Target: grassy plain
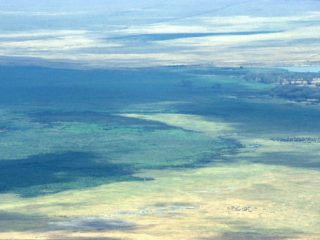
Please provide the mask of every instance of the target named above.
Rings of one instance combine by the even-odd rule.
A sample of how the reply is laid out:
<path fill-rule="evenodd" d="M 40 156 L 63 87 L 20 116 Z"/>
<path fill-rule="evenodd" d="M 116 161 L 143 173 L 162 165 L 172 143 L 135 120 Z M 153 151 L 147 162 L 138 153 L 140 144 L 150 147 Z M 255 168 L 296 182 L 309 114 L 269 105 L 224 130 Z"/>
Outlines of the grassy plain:
<path fill-rule="evenodd" d="M 202 239 L 206 240 L 231 239 L 320 239 L 320 205 L 319 142 L 281 142 L 272 140 L 273 137 L 317 137 L 320 130 L 318 123 L 305 124 L 307 117 L 311 122 L 320 114 L 318 108 L 289 104 L 282 100 L 267 98 L 258 90 L 263 88 L 237 82 L 235 87 L 207 88 L 218 82 L 222 85 L 224 76 L 215 76 L 199 81 L 192 75 L 190 86 L 180 85 L 181 80 L 173 83 L 169 81 L 168 86 L 177 89 L 177 95 L 162 97 L 162 90 L 154 97 L 162 100 L 145 103 L 136 100 L 131 104 L 124 104 L 118 111 L 102 112 L 99 105 L 94 113 L 77 111 L 39 112 L 29 109 L 27 114 L 18 115 L 19 110 L 2 110 L 2 122 L 7 132 L 1 133 L 2 168 L 2 183 L 0 197 L 0 239 L 179 239 Z M 13 169 L 19 167 L 26 170 L 21 175 Z M 44 139 L 37 146 L 36 139 Z M 29 179 L 25 174 L 33 174 Z M 38 175 L 34 170 L 44 173 Z M 24 142 L 25 150 L 21 150 Z"/>

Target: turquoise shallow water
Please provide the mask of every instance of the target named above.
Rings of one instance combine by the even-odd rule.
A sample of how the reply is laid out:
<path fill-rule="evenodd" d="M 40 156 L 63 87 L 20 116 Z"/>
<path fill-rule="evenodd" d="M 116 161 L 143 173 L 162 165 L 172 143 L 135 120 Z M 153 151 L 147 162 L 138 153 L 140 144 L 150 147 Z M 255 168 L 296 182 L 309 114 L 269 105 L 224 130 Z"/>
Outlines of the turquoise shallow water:
<path fill-rule="evenodd" d="M 244 146 L 229 136 L 211 138 L 198 132 L 191 131 L 157 122 L 124 117 L 118 115 L 124 113 L 176 113 L 198 115 L 206 119 L 217 118 L 227 123 L 235 124 L 240 131 L 253 134 L 263 134 L 270 133 L 270 137 L 277 136 L 291 128 L 301 132 L 309 132 L 318 133 L 320 129 L 320 122 L 308 120 L 320 118 L 320 111 L 316 109 L 307 109 L 291 105 L 257 102 L 247 99 L 263 97 L 268 86 L 264 85 L 250 84 L 240 79 L 241 75 L 247 73 L 248 69 L 182 68 L 170 68 L 123 70 L 70 70 L 27 67 L 1 67 L 2 83 L 0 90 L 0 150 L 1 154 L 0 165 L 0 192 L 5 193 L 12 192 L 28 197 L 59 192 L 70 189 L 81 189 L 119 181 L 138 181 L 153 180 L 134 177 L 134 174 L 143 169 L 192 168 L 202 167 L 209 163 L 230 163 L 237 160 L 223 156 L 235 153 Z M 297 165 L 295 161 L 280 163 L 287 165 Z M 306 161 L 304 167 L 309 167 Z"/>
<path fill-rule="evenodd" d="M 159 70 L 111 71 L 81 71 L 34 68 L 15 68 L 10 67 L 0 69 L 6 77 L 1 89 L 1 125 L 0 146 L 1 158 L 0 189 L 2 193 L 12 192 L 27 197 L 54 193 L 70 189 L 81 189 L 119 181 L 143 181 L 152 179 L 141 179 L 132 175 L 142 169 L 188 168 L 200 167 L 214 159 L 222 159 L 222 154 L 235 151 L 242 145 L 231 139 L 213 139 L 198 133 L 158 122 L 122 117 L 117 115 L 126 112 L 176 112 L 180 110 L 170 104 L 157 104 L 157 102 L 174 101 L 184 101 L 197 92 L 207 92 L 205 87 L 183 87 L 183 81 L 191 77 L 179 72 Z"/>

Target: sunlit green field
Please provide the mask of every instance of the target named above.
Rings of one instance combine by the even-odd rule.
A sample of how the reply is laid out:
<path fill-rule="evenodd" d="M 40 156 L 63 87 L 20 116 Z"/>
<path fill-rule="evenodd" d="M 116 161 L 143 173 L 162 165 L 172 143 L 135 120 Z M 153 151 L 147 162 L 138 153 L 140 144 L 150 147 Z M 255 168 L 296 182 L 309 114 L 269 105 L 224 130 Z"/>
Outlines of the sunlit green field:
<path fill-rule="evenodd" d="M 240 75 L 246 71 L 259 71 L 259 69 L 215 69 L 200 67 L 163 68 L 153 69 L 84 71 L 18 67 L 1 67 L 0 114 L 0 239 L 201 239 L 207 240 L 226 239 L 320 239 L 320 141 L 280 141 L 276 139 L 304 138 L 317 139 L 320 135 L 320 109 L 318 105 L 309 106 L 271 97 L 267 94 L 272 85 L 245 82 Z"/>

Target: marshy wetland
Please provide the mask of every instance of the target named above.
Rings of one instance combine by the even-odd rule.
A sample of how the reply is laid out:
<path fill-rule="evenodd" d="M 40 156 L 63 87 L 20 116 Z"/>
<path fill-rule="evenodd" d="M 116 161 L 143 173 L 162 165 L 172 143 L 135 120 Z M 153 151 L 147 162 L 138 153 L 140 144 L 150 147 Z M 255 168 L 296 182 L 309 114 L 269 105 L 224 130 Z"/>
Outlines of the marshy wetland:
<path fill-rule="evenodd" d="M 149 239 L 184 239 L 188 240 L 249 239 L 320 239 L 320 120 L 320 107 L 318 103 L 310 104 L 269 94 L 277 84 L 249 81 L 244 78 L 249 74 L 287 72 L 279 69 L 220 68 L 193 66 L 107 70 L 72 70 L 31 67 L 1 66 L 0 113 L 0 239 Z"/>

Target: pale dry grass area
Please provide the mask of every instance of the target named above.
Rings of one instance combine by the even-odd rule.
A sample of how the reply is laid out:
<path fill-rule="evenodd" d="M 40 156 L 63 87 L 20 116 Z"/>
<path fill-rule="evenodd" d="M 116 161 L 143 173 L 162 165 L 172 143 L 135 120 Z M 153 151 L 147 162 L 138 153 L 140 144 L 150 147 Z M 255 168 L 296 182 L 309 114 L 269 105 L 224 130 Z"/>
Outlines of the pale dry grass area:
<path fill-rule="evenodd" d="M 0 199 L 0 211 L 11 212 L 22 214 L 43 216 L 51 221 L 67 221 L 71 219 L 95 218 L 115 219 L 132 223 L 132 227 L 119 229 L 81 230 L 40 228 L 35 231 L 11 231 L 0 233 L 0 239 L 128 239 L 151 240 L 164 239 L 207 240 L 230 239 L 320 239 L 320 175 L 317 169 L 297 167 L 293 166 L 246 162 L 246 158 L 262 158 L 264 153 L 272 152 L 311 153 L 316 157 L 319 153 L 319 143 L 280 143 L 264 138 L 252 138 L 234 135 L 233 137 L 244 145 L 259 144 L 259 148 L 250 149 L 245 148 L 231 158 L 240 158 L 240 162 L 220 163 L 213 163 L 201 168 L 153 170 L 140 171 L 137 176 L 145 178 L 153 178 L 153 181 L 131 182 L 121 182 L 104 185 L 88 189 L 67 191 L 55 194 L 33 198 L 24 198 L 11 194 L 2 194 Z M 149 115 L 128 114 L 124 116 L 164 122 L 169 125 L 176 126 L 189 130 L 203 132 L 209 136 L 216 137 L 230 133 L 235 130 L 234 126 L 219 121 L 215 122 L 209 121 L 197 116 L 173 114 L 159 114 Z"/>
<path fill-rule="evenodd" d="M 211 167 L 200 169 L 192 169 L 185 171 L 175 171 L 171 170 L 140 172 L 141 176 L 155 177 L 155 181 L 136 183 L 117 183 L 81 191 L 71 191 L 35 199 L 24 199 L 12 196 L 10 201 L 2 205 L 2 210 L 30 214 L 40 215 L 55 219 L 68 219 L 90 217 L 104 217 L 108 219 L 119 219 L 134 223 L 135 227 L 127 230 L 123 229 L 102 231 L 69 231 L 71 230 L 24 232 L 4 232 L 0 234 L 0 239 L 63 239 L 83 237 L 91 238 L 96 237 L 104 237 L 125 239 L 214 239 L 225 233 L 245 233 L 260 236 L 260 240 L 265 236 L 274 236 L 285 237 L 289 239 L 316 239 L 315 235 L 319 234 L 319 217 L 320 195 L 316 190 L 320 187 L 320 178 L 317 171 L 292 169 L 285 167 L 277 167 L 254 164 L 250 165 L 223 167 Z M 187 207 L 160 212 L 158 210 L 172 205 L 183 206 Z"/>
<path fill-rule="evenodd" d="M 155 177 L 155 181 L 135 183 L 117 183 L 81 191 L 71 191 L 35 199 L 24 199 L 12 196 L 10 201 L 2 204 L 2 210 L 30 214 L 36 214 L 55 219 L 64 219 L 90 217 L 103 217 L 128 221 L 133 223 L 136 227 L 126 230 L 91 231 L 87 232 L 65 230 L 61 231 L 14 232 L 0 233 L 0 239 L 64 239 L 76 237 L 106 237 L 124 239 L 214 239 L 224 233 L 245 233 L 260 234 L 260 239 L 264 239 L 262 235 L 288 237 L 288 239 L 317 239 L 312 235 L 320 233 L 318 227 L 320 223 L 319 216 L 320 194 L 316 189 L 320 189 L 319 176 L 318 171 L 292 169 L 285 167 L 277 167 L 254 164 L 250 165 L 223 167 L 211 167 L 200 169 L 192 169 L 185 171 L 157 171 L 140 172 L 141 176 Z M 155 206 L 170 206 L 176 204 L 188 207 L 180 209 L 172 209 L 160 213 Z M 146 210 L 149 206 L 157 209 L 151 211 Z"/>
<path fill-rule="evenodd" d="M 136 118 L 161 122 L 171 126 L 180 127 L 187 130 L 190 130 L 202 133 L 212 137 L 216 137 L 227 133 L 233 130 L 233 126 L 218 120 L 214 121 L 209 121 L 199 116 L 187 114 L 161 113 L 157 114 L 148 114 L 150 115 L 142 114 L 121 114 L 121 116 L 127 117 Z"/>

